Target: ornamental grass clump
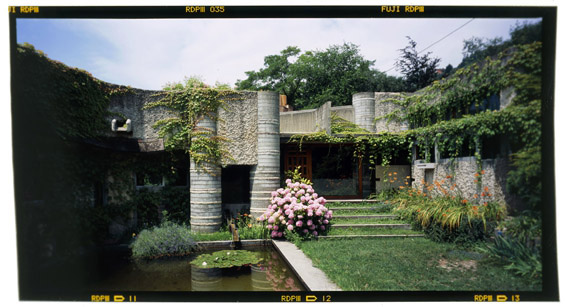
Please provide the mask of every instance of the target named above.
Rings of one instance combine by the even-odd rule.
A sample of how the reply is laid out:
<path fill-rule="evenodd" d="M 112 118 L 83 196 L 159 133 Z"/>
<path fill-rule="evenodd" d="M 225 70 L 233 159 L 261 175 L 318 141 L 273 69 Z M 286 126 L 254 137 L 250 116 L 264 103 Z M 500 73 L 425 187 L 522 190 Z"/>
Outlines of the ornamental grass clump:
<path fill-rule="evenodd" d="M 286 188 L 281 188 L 271 193 L 271 203 L 266 211 L 259 219 L 259 221 L 267 221 L 267 228 L 270 232 L 271 238 L 281 238 L 285 236 L 285 231 L 296 233 L 303 237 L 311 236 L 315 237 L 325 234 L 329 229 L 332 216 L 332 211 L 325 207 L 326 200 L 318 195 L 309 183 L 294 182 L 290 179 L 286 179 Z"/>

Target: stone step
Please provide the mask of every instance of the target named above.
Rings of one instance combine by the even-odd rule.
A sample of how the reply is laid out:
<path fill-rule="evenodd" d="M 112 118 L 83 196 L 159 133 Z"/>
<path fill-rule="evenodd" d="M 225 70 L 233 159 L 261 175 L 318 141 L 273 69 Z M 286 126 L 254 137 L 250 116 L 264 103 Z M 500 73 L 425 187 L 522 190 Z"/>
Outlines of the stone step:
<path fill-rule="evenodd" d="M 344 211 L 361 210 L 380 210 L 383 208 L 375 207 L 328 207 L 329 209 L 333 211 L 338 210 Z"/>
<path fill-rule="evenodd" d="M 410 230 L 412 225 L 408 224 L 332 224 L 331 228 L 390 228 L 405 229 Z"/>
<path fill-rule="evenodd" d="M 327 198 L 326 203 L 360 203 L 364 202 L 369 203 L 376 203 L 380 202 L 380 201 L 373 199 L 328 199 Z"/>
<path fill-rule="evenodd" d="M 398 215 L 393 215 L 388 214 L 384 215 L 335 215 L 331 218 L 336 219 L 384 219 L 398 219 Z"/>
<path fill-rule="evenodd" d="M 424 234 L 393 234 L 389 235 L 381 234 L 376 234 L 372 235 L 336 235 L 320 236 L 317 238 L 322 239 L 336 239 L 355 238 L 399 238 L 420 237 L 424 237 Z"/>

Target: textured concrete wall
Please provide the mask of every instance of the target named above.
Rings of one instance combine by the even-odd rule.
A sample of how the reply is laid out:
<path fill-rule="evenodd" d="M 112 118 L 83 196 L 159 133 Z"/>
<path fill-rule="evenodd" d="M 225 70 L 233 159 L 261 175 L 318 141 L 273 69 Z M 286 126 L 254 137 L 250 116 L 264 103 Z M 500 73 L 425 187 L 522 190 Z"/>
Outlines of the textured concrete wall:
<path fill-rule="evenodd" d="M 111 126 L 109 122 L 108 127 L 108 131 L 110 131 L 112 136 L 129 137 L 139 139 L 150 140 L 159 138 L 157 131 L 152 126 L 157 120 L 170 117 L 169 113 L 165 108 L 160 107 L 149 110 L 142 110 L 145 104 L 161 99 L 155 95 L 163 92 L 137 89 L 132 89 L 129 93 L 113 96 L 110 101 L 109 111 L 121 114 L 132 121 L 133 130 L 131 134 L 119 132 L 111 132 Z M 112 118 L 120 119 L 119 115 Z"/>
<path fill-rule="evenodd" d="M 295 111 L 280 113 L 280 133 L 290 133 L 294 134 L 299 133 L 310 133 L 316 131 L 316 110 L 303 110 L 299 111 Z"/>
<path fill-rule="evenodd" d="M 513 204 L 519 205 L 515 196 L 509 194 L 506 189 L 506 181 L 507 173 L 510 169 L 508 159 L 486 159 L 482 161 L 482 168 L 485 172 L 482 176 L 481 184 L 474 182 L 477 171 L 477 163 L 475 157 L 463 157 L 457 158 L 452 162 L 448 159 L 441 159 L 435 164 L 435 168 L 429 170 L 419 169 L 414 165 L 412 171 L 412 175 L 414 179 L 413 187 L 422 190 L 424 187 L 421 180 L 425 180 L 425 171 L 429 172 L 431 176 L 427 177 L 432 185 L 435 181 L 441 182 L 444 179 L 444 187 L 449 189 L 453 183 L 456 186 L 452 193 L 460 193 L 462 197 L 466 198 L 470 201 L 474 200 L 474 195 L 480 196 L 486 186 L 489 192 L 493 196 L 488 199 L 497 201 L 502 205 Z M 446 178 L 450 176 L 453 178 Z"/>
<path fill-rule="evenodd" d="M 331 102 L 328 101 L 317 109 L 316 112 L 316 130 L 319 131 L 326 131 L 327 134 L 331 134 Z"/>
<path fill-rule="evenodd" d="M 387 100 L 392 99 L 399 99 L 401 94 L 400 93 L 382 92 L 375 92 L 375 118 L 380 117 L 401 109 L 401 107 Z M 398 132 L 403 130 L 407 130 L 409 127 L 408 123 L 394 120 L 388 121 L 390 120 L 386 119 L 380 119 L 376 121 L 376 133 L 389 132 Z"/>
<path fill-rule="evenodd" d="M 349 121 L 353 123 L 355 120 L 354 108 L 350 105 L 351 106 L 343 106 L 331 107 L 331 112 L 336 114 L 336 115 Z"/>
<path fill-rule="evenodd" d="M 226 146 L 228 151 L 234 160 L 227 159 L 223 159 L 222 165 L 253 165 L 257 164 L 257 117 L 258 113 L 257 106 L 257 92 L 242 92 L 237 99 L 228 101 L 225 107 L 218 110 L 218 135 L 230 139 Z"/>
<path fill-rule="evenodd" d="M 516 92 L 514 87 L 509 87 L 500 91 L 500 109 L 502 109 L 506 108 L 515 97 L 516 96 Z"/>
<path fill-rule="evenodd" d="M 375 132 L 374 118 L 375 118 L 375 98 L 373 92 L 361 92 L 353 95 L 352 99 L 352 103 L 354 110 L 354 115 L 355 121 L 353 122 L 361 128 L 365 129 L 370 132 Z"/>
<path fill-rule="evenodd" d="M 218 110 L 218 135 L 230 140 L 224 145 L 234 160 L 226 159 L 222 161 L 224 165 L 253 165 L 257 163 L 257 92 L 243 92 L 232 100 L 228 100 L 225 107 Z M 112 132 L 110 122 L 108 126 L 109 136 L 133 138 L 145 141 L 159 141 L 158 130 L 153 127 L 154 123 L 161 119 L 172 117 L 175 115 L 162 106 L 145 110 L 143 108 L 147 103 L 156 101 L 163 96 L 155 96 L 163 92 L 132 89 L 130 93 L 112 97 L 109 110 L 123 115 L 131 120 L 133 128 L 131 133 L 119 132 Z M 111 118 L 120 119 L 119 115 Z M 161 145 L 157 150 L 163 150 Z"/>
<path fill-rule="evenodd" d="M 330 118 L 331 102 L 327 102 L 318 109 L 295 111 L 280 113 L 280 133 L 298 134 L 299 133 L 310 133 L 324 130 L 329 133 L 331 130 L 331 122 Z"/>

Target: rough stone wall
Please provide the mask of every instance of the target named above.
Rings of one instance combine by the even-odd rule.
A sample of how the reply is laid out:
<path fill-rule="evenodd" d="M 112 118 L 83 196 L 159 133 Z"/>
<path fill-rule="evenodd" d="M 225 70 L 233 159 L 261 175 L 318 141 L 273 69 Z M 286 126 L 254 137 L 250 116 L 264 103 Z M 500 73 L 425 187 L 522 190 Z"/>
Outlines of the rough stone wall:
<path fill-rule="evenodd" d="M 243 92 L 238 99 L 228 101 L 226 107 L 218 109 L 218 135 L 229 139 L 226 145 L 228 151 L 234 160 L 228 159 L 223 159 L 222 165 L 257 165 L 257 92 Z"/>
<path fill-rule="evenodd" d="M 440 182 L 444 180 L 444 188 L 449 189 L 452 184 L 456 184 L 455 190 L 452 191 L 453 195 L 457 193 L 470 201 L 474 201 L 474 195 L 480 196 L 485 187 L 488 187 L 488 192 L 493 195 L 488 200 L 494 200 L 505 206 L 518 203 L 516 197 L 509 194 L 506 189 L 506 180 L 507 174 L 510 168 L 508 160 L 500 158 L 496 159 L 486 159 L 482 161 L 482 168 L 485 172 L 482 176 L 481 184 L 474 182 L 477 171 L 477 161 L 475 157 L 455 158 L 452 163 L 449 159 L 441 159 L 435 164 L 435 168 L 426 170 L 417 168 L 415 163 L 412 168 L 413 187 L 419 190 L 423 190 L 424 186 L 422 182 L 425 178 L 425 171 L 432 172 L 431 181 L 427 184 L 432 184 L 436 181 Z M 511 210 L 516 208 L 507 208 Z M 450 176 L 453 178 L 446 178 Z"/>
<path fill-rule="evenodd" d="M 397 110 L 400 110 L 400 106 L 386 100 L 391 99 L 396 99 L 400 98 L 401 93 L 383 92 L 375 92 L 375 118 L 377 118 L 391 113 Z M 376 120 L 376 133 L 389 132 L 398 132 L 409 129 L 408 123 L 403 122 L 399 122 L 394 120 L 389 121 L 387 118 Z"/>

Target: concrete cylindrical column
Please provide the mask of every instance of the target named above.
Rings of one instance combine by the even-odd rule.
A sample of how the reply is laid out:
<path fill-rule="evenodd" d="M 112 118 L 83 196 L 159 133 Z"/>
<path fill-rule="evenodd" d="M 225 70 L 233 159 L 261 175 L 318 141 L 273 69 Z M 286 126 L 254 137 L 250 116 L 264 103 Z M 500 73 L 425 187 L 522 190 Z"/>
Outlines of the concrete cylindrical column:
<path fill-rule="evenodd" d="M 280 182 L 280 140 L 279 95 L 274 92 L 258 92 L 258 126 L 257 165 L 252 167 L 250 179 L 251 181 L 251 204 L 250 208 L 251 214 L 255 217 L 260 216 L 266 209 L 269 204 L 270 193 L 279 188 Z"/>
<path fill-rule="evenodd" d="M 191 156 L 190 163 L 190 222 L 192 231 L 199 232 L 214 232 L 219 230 L 221 225 L 222 219 L 221 179 L 221 169 L 219 166 L 206 163 L 197 165 Z M 204 127 L 216 133 L 216 122 L 205 116 L 197 126 Z"/>
<path fill-rule="evenodd" d="M 355 124 L 362 128 L 374 133 L 376 130 L 374 122 L 375 114 L 375 98 L 373 92 L 363 92 L 354 94 L 352 100 L 352 104 L 354 108 L 355 118 Z"/>
<path fill-rule="evenodd" d="M 191 264 L 191 291 L 222 291 L 222 272 L 221 268 L 203 269 Z"/>
<path fill-rule="evenodd" d="M 272 282 L 267 279 L 267 274 L 268 267 L 266 266 L 261 266 L 253 265 L 251 268 L 251 273 L 252 285 L 253 291 L 274 291 L 273 287 Z"/>

